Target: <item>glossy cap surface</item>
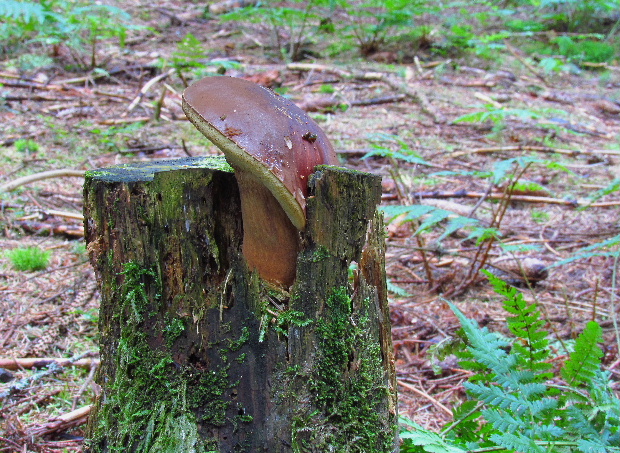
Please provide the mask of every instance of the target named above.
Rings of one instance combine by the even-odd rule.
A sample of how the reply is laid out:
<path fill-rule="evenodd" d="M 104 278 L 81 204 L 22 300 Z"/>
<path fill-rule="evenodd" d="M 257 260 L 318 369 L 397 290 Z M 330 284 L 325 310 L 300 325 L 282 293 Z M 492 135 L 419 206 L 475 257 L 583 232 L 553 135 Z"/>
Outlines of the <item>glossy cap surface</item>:
<path fill-rule="evenodd" d="M 301 230 L 305 227 L 305 201 L 307 194 L 308 178 L 316 166 L 321 164 L 338 165 L 338 159 L 326 135 L 308 115 L 291 101 L 266 88 L 242 79 L 220 76 L 202 79 L 189 86 L 183 94 L 183 108 L 190 121 L 209 139 L 223 151 L 228 161 L 235 170 L 249 172 L 270 190 L 280 204 L 295 227 Z"/>

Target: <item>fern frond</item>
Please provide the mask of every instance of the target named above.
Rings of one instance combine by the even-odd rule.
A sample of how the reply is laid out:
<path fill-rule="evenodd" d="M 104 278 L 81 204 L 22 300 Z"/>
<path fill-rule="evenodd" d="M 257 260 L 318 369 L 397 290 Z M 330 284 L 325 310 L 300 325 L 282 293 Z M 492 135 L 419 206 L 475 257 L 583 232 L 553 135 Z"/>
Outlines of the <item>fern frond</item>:
<path fill-rule="evenodd" d="M 541 398 L 543 399 L 532 401 L 530 402 L 531 406 L 530 407 L 531 414 L 533 417 L 540 418 L 545 412 L 557 410 L 559 403 L 558 399 L 550 398 Z"/>
<path fill-rule="evenodd" d="M 461 216 L 457 216 L 450 219 L 447 224 L 445 230 L 442 234 L 437 240 L 437 242 L 441 242 L 444 239 L 452 234 L 458 230 L 466 228 L 471 228 L 475 227 L 480 224 L 480 220 Z"/>
<path fill-rule="evenodd" d="M 506 392 L 500 386 L 489 386 L 468 382 L 463 384 L 469 393 L 485 403 L 489 406 L 506 410 L 510 410 L 516 413 L 520 414 L 528 410 L 527 402 L 511 394 Z"/>
<path fill-rule="evenodd" d="M 540 313 L 536 305 L 527 303 L 524 299 L 522 293 L 487 271 L 483 271 L 488 277 L 496 292 L 505 297 L 504 309 L 513 316 L 507 317 L 508 328 L 521 341 L 517 341 L 512 345 L 515 351 L 527 369 L 540 374 L 535 380 L 542 381 L 547 380 L 550 376 L 547 372 L 552 366 L 544 361 L 549 358 L 548 339 L 548 332 L 543 328 L 545 323 L 540 318 Z"/>
<path fill-rule="evenodd" d="M 28 1 L 24 2 L 13 0 L 0 0 L 0 16 L 6 20 L 10 20 L 24 23 L 35 22 L 41 24 L 46 20 L 46 17 L 49 13 L 44 6 L 38 3 Z"/>
<path fill-rule="evenodd" d="M 400 421 L 403 426 L 399 437 L 405 442 L 401 449 L 402 453 L 412 453 L 421 451 L 431 453 L 466 453 L 462 449 L 448 443 L 442 437 L 436 433 L 426 429 L 412 421 L 401 417 Z"/>
<path fill-rule="evenodd" d="M 496 409 L 486 409 L 481 412 L 488 422 L 492 423 L 496 431 L 503 432 L 517 432 L 525 430 L 528 426 L 527 422 L 524 419 L 515 417 L 505 411 L 501 411 Z"/>
<path fill-rule="evenodd" d="M 381 209 L 384 213 L 386 217 L 390 218 L 394 218 L 406 214 L 405 220 L 414 220 L 419 218 L 423 216 L 436 209 L 435 207 L 423 205 L 407 205 L 409 206 L 401 205 L 400 206 L 394 205 L 388 206 L 382 206 Z"/>
<path fill-rule="evenodd" d="M 515 367 L 514 357 L 510 356 L 504 349 L 510 346 L 510 342 L 503 337 L 495 333 L 491 332 L 485 327 L 480 328 L 475 321 L 469 319 L 453 304 L 448 302 L 453 311 L 459 320 L 462 328 L 470 344 L 469 351 L 472 357 L 482 364 L 488 367 L 496 374 L 505 374 Z"/>
<path fill-rule="evenodd" d="M 387 290 L 397 296 L 404 297 L 409 297 L 412 295 L 404 289 L 391 282 L 390 279 L 387 279 Z"/>
<path fill-rule="evenodd" d="M 567 417 L 565 419 L 568 428 L 573 432 L 580 433 L 581 437 L 589 439 L 598 438 L 600 435 L 597 429 L 595 429 L 591 422 L 580 408 L 576 406 L 570 406 L 566 408 Z"/>
<path fill-rule="evenodd" d="M 571 353 L 569 358 L 565 363 L 561 374 L 569 386 L 584 385 L 589 385 L 592 381 L 600 368 L 600 363 L 603 353 L 599 345 L 602 340 L 602 330 L 598 323 L 591 321 L 586 326 L 586 327 L 576 340 L 575 345 L 575 350 Z"/>
<path fill-rule="evenodd" d="M 582 439 L 578 441 L 578 448 L 580 452 L 587 453 L 605 453 L 620 452 L 620 448 L 616 447 L 611 447 L 589 439 Z"/>
<path fill-rule="evenodd" d="M 497 444 L 508 449 L 524 453 L 544 453 L 547 451 L 543 447 L 538 445 L 531 439 L 521 436 L 517 436 L 511 433 L 491 434 L 491 440 Z"/>

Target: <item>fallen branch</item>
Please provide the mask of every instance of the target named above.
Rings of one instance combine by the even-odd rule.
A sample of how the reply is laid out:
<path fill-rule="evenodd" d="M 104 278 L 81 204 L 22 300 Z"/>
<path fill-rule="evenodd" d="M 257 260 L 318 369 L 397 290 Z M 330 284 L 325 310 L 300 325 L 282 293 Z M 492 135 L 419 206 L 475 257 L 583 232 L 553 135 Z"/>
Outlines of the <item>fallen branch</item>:
<path fill-rule="evenodd" d="M 27 210 L 33 213 L 19 218 L 18 220 L 27 220 L 38 219 L 49 216 L 61 217 L 66 218 L 78 220 L 84 220 L 83 214 L 74 212 L 56 210 L 48 209 L 35 208 L 31 210 L 27 208 Z"/>
<path fill-rule="evenodd" d="M 90 368 L 99 364 L 99 359 L 94 359 L 90 358 L 86 359 L 81 359 L 73 361 L 69 358 L 0 358 L 0 367 L 9 370 L 40 368 L 46 367 L 53 363 L 62 367 L 69 365 L 82 368 Z"/>
<path fill-rule="evenodd" d="M 18 393 L 29 387 L 34 383 L 48 376 L 57 374 L 63 371 L 64 367 L 72 364 L 88 356 L 92 356 L 93 352 L 89 351 L 82 354 L 77 355 L 69 359 L 64 359 L 65 363 L 60 361 L 63 359 L 53 360 L 47 365 L 46 369 L 39 371 L 12 384 L 4 391 L 0 393 L 0 399 L 6 398 L 11 395 Z"/>
<path fill-rule="evenodd" d="M 37 181 L 52 178 L 68 176 L 73 177 L 84 177 L 86 171 L 82 170 L 66 169 L 62 169 L 60 170 L 53 170 L 37 173 L 16 179 L 10 182 L 0 185 L 0 192 L 9 192 L 23 185 Z"/>
<path fill-rule="evenodd" d="M 0 79 L 0 84 L 3 86 L 15 88 L 24 88 L 41 90 L 71 92 L 72 95 L 76 95 L 81 96 L 85 94 L 74 87 L 69 87 L 56 84 L 46 84 L 38 82 L 18 80 Z"/>
<path fill-rule="evenodd" d="M 584 207 L 609 207 L 620 206 L 620 201 L 614 201 L 593 203 L 589 203 L 589 200 L 569 200 L 550 197 L 497 193 L 492 193 L 472 192 L 463 190 L 457 191 L 436 191 L 418 192 L 411 194 L 412 199 L 419 198 L 485 198 L 493 200 L 499 200 L 508 199 L 512 201 L 531 203 L 541 203 L 568 206 L 575 208 Z"/>
<path fill-rule="evenodd" d="M 379 97 L 367 99 L 348 101 L 340 99 L 334 96 L 316 98 L 302 101 L 296 104 L 303 110 L 309 112 L 329 110 L 330 111 L 336 109 L 341 105 L 362 106 L 376 105 L 388 103 L 399 102 L 405 99 L 406 95 L 402 94 L 398 94 L 396 95 Z"/>
<path fill-rule="evenodd" d="M 43 234 L 41 233 L 52 234 L 58 236 L 65 236 L 69 238 L 79 238 L 84 236 L 84 229 L 82 224 L 78 225 L 56 224 L 26 220 L 17 220 L 15 225 L 20 227 L 27 232 L 33 234 Z"/>
<path fill-rule="evenodd" d="M 131 123 L 146 122 L 150 121 L 153 118 L 149 117 L 133 117 L 129 118 L 121 118 L 109 119 L 98 121 L 98 124 L 105 125 L 118 125 Z"/>
<path fill-rule="evenodd" d="M 594 150 L 590 151 L 565 149 L 540 146 L 530 146 L 521 145 L 517 146 L 496 147 L 484 148 L 476 148 L 450 153 L 450 157 L 459 157 L 474 154 L 501 152 L 522 151 L 532 151 L 536 152 L 562 154 L 570 156 L 585 155 L 591 156 L 600 154 L 615 155 L 620 155 L 620 151 L 610 150 Z"/>
<path fill-rule="evenodd" d="M 525 60 L 526 59 L 519 54 L 516 49 L 507 43 L 504 43 L 507 50 L 520 62 L 525 66 L 528 71 L 529 71 L 537 78 L 546 86 L 549 87 L 549 84 L 543 75 L 538 72 L 530 63 Z"/>
<path fill-rule="evenodd" d="M 46 423 L 29 430 L 30 435 L 39 437 L 59 431 L 64 431 L 75 427 L 85 423 L 93 405 L 88 405 L 57 417 L 52 418 Z"/>
<path fill-rule="evenodd" d="M 434 108 L 424 93 L 419 91 L 413 90 L 406 84 L 402 84 L 390 79 L 387 75 L 383 74 L 377 79 L 385 83 L 392 88 L 404 94 L 414 102 L 419 105 L 423 113 L 431 117 L 436 124 L 444 124 L 448 121 L 445 116 Z"/>
<path fill-rule="evenodd" d="M 331 73 L 343 78 L 351 78 L 354 76 L 351 72 L 344 70 L 331 66 L 321 64 L 311 63 L 291 63 L 287 65 L 287 69 L 294 71 L 311 71 L 326 72 Z"/>

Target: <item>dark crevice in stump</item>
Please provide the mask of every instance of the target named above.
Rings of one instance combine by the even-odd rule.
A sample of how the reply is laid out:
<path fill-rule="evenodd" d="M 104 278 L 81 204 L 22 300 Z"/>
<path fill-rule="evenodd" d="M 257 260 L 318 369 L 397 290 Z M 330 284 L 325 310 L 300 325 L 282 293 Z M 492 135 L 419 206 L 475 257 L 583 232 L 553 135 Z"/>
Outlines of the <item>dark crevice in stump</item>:
<path fill-rule="evenodd" d="M 380 177 L 332 167 L 319 167 L 309 183 L 308 222 L 298 260 L 296 281 L 289 294 L 266 285 L 248 269 L 241 253 L 242 226 L 237 181 L 220 158 L 195 158 L 115 167 L 88 173 L 85 186 L 85 223 L 89 254 L 101 284 L 101 368 L 97 379 L 103 390 L 90 421 L 90 452 L 347 452 L 397 452 L 395 378 L 386 291 L 383 225 L 376 208 L 381 192 Z"/>

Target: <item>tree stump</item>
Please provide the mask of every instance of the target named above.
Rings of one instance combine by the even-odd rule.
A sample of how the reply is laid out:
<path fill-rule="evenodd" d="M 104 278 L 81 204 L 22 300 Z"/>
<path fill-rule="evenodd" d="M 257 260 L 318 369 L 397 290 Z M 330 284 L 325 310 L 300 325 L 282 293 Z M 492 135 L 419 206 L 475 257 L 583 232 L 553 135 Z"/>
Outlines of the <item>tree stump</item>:
<path fill-rule="evenodd" d="M 234 175 L 222 158 L 191 158 L 179 160 L 134 164 L 87 172 L 85 187 L 85 229 L 89 253 L 101 286 L 100 336 L 101 364 L 97 379 L 102 389 L 89 423 L 90 452 L 345 452 L 384 453 L 398 451 L 395 376 L 386 290 L 383 222 L 376 209 L 381 193 L 380 177 L 334 167 L 319 167 L 309 182 L 311 194 L 307 206 L 308 222 L 298 260 L 296 282 L 289 293 L 270 287 L 249 271 L 241 252 L 242 230 L 239 196 Z"/>

